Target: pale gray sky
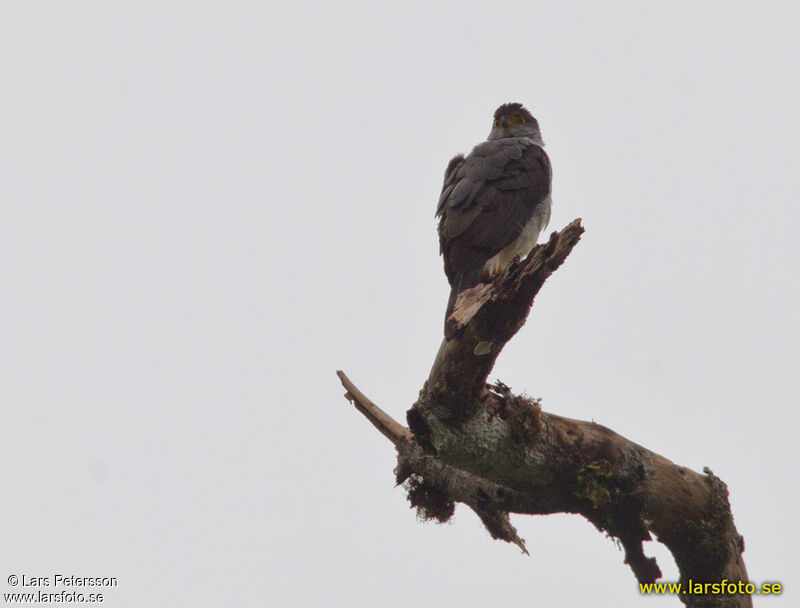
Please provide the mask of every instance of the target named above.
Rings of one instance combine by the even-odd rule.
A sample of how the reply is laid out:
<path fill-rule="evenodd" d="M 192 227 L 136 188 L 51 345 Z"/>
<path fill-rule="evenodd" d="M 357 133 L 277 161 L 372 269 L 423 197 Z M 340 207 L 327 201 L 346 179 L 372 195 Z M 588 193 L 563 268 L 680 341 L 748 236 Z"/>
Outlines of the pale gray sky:
<path fill-rule="evenodd" d="M 3 418 L 0 589 L 8 593 L 7 576 L 117 576 L 119 587 L 106 591 L 107 606 L 376 606 L 516 605 L 681 606 L 676 598 L 643 599 L 616 546 L 579 516 L 513 517 L 532 554 L 492 540 L 472 513 L 460 508 L 449 525 L 419 524 L 393 480 L 394 450 L 344 399 L 334 371 L 341 367 L 374 400 L 399 419 L 415 399 L 438 347 L 447 292 L 432 218 L 447 160 L 485 138 L 496 105 L 521 100 L 538 117 L 554 168 L 553 230 L 580 216 L 588 232 L 570 258 L 542 290 L 526 328 L 506 347 L 493 374 L 514 388 L 542 398 L 546 411 L 599 422 L 687 467 L 708 466 L 728 484 L 751 578 L 785 583 L 785 596 L 755 605 L 788 605 L 798 583 L 795 453 L 800 292 L 798 277 L 800 50 L 797 6 L 786 3 L 576 3 L 200 2 L 4 2 L 0 10 L 0 381 Z M 648 545 L 671 581 L 678 575 L 662 546 Z"/>

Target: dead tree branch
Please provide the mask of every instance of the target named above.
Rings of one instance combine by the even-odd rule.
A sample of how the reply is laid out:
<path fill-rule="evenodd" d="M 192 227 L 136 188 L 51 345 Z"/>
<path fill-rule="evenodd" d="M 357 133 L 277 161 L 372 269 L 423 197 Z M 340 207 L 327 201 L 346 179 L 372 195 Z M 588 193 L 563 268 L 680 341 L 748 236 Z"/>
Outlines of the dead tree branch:
<path fill-rule="evenodd" d="M 642 543 L 654 535 L 670 549 L 680 570 L 682 583 L 748 581 L 742 555 L 744 544 L 734 525 L 725 484 L 706 468 L 703 475 L 677 465 L 598 424 L 570 419 L 543 412 L 537 400 L 515 395 L 501 382 L 489 386 L 485 382 L 502 348 L 524 324 L 533 300 L 547 278 L 562 264 L 584 232 L 579 220 L 575 220 L 487 285 L 481 284 L 461 294 L 449 321 L 459 331 L 443 342 L 418 400 L 407 413 L 408 429 L 396 421 L 361 393 L 342 371 L 337 372 L 350 400 L 380 432 L 394 444 L 398 452 L 397 481 L 405 484 L 411 502 L 423 519 L 449 520 L 458 501 L 476 511 L 492 537 L 516 544 L 527 554 L 525 544 L 509 521 L 509 513 L 539 514 L 580 513 L 602 531 L 618 539 L 625 552 L 625 560 L 640 583 L 654 582 L 662 575 L 655 559 L 644 555 Z M 679 595 L 687 607 L 751 607 L 749 595 Z"/>

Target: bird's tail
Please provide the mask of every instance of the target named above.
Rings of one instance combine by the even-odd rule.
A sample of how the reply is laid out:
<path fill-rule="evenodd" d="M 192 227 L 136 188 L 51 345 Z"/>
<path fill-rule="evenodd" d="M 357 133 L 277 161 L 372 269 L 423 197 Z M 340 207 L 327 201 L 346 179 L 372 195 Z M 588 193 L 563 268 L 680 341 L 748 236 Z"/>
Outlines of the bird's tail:
<path fill-rule="evenodd" d="M 446 310 L 444 324 L 444 337 L 449 340 L 454 335 L 456 330 L 454 324 L 449 322 L 449 318 L 453 312 L 456 299 L 459 292 L 456 286 L 452 286 L 451 289 Z"/>
<path fill-rule="evenodd" d="M 455 324 L 448 321 L 454 310 L 458 294 L 480 283 L 483 275 L 483 268 L 473 271 L 457 275 L 451 285 L 451 289 L 446 310 L 444 326 L 444 337 L 449 340 L 455 334 L 457 329 Z"/>

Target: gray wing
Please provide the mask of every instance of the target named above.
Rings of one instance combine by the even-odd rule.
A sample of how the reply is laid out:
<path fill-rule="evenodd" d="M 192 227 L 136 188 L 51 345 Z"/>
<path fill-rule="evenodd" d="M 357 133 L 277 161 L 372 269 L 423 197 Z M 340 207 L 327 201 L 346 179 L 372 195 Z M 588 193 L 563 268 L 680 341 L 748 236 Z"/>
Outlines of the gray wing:
<path fill-rule="evenodd" d="M 528 138 L 510 138 L 485 142 L 477 146 L 468 157 L 456 156 L 448 166 L 438 206 L 440 250 L 444 258 L 446 274 L 451 285 L 463 290 L 478 282 L 485 263 L 519 236 L 524 226 L 549 195 L 551 184 L 551 168 L 549 160 L 543 149 Z"/>

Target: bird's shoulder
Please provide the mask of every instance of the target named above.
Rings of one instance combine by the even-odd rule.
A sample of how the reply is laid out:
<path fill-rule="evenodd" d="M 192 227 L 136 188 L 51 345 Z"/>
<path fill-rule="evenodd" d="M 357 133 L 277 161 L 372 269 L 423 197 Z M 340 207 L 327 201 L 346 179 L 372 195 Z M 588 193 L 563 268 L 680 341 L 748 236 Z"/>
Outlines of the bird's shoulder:
<path fill-rule="evenodd" d="M 437 206 L 436 216 L 440 216 L 450 209 L 467 208 L 473 203 L 480 192 L 488 187 L 492 190 L 496 187 L 502 190 L 528 188 L 532 185 L 531 179 L 543 182 L 549 182 L 551 171 L 549 159 L 540 143 L 528 137 L 516 137 L 484 141 L 475 146 L 468 156 L 458 155 L 451 160 L 446 169 L 442 191 Z M 481 197 L 483 203 L 487 203 L 488 199 Z"/>

